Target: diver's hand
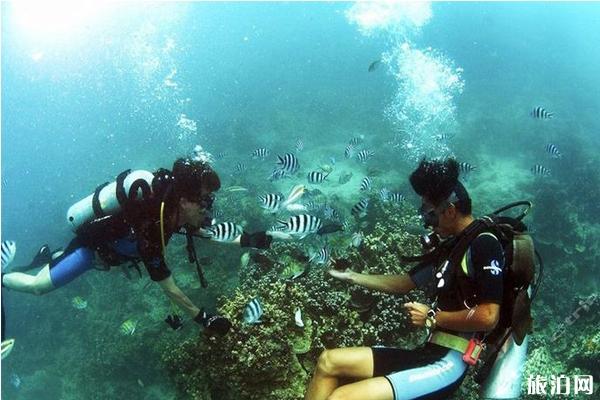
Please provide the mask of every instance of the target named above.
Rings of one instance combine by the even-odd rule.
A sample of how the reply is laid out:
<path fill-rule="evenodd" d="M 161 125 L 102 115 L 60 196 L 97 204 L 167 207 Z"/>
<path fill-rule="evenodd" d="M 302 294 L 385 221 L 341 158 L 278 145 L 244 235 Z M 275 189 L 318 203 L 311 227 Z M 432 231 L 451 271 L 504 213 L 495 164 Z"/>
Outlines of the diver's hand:
<path fill-rule="evenodd" d="M 420 303 L 414 302 L 409 302 L 404 304 L 404 306 L 408 311 L 410 315 L 412 324 L 419 327 L 425 327 L 425 322 L 427 318 L 427 313 L 430 308 L 428 305 Z"/>
<path fill-rule="evenodd" d="M 349 270 L 341 271 L 334 269 L 330 269 L 328 272 L 331 276 L 337 279 L 341 280 L 345 282 L 351 283 L 353 282 L 354 272 Z"/>

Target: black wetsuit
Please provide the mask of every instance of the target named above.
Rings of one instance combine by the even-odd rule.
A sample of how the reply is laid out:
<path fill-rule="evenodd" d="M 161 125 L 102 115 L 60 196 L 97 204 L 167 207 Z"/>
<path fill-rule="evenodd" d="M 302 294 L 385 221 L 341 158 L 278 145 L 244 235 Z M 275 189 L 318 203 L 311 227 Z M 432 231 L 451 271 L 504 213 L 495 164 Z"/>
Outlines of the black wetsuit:
<path fill-rule="evenodd" d="M 408 273 L 418 289 L 432 288 L 437 297 L 437 308 L 442 311 L 458 311 L 484 303 L 502 304 L 503 294 L 503 278 L 504 254 L 501 244 L 496 237 L 488 233 L 482 233 L 474 239 L 458 265 L 449 264 L 441 274 L 438 268 L 443 264 L 444 260 L 438 265 L 420 264 Z M 379 347 L 373 347 L 374 369 L 374 376 L 385 376 L 393 388 L 395 400 L 406 399 L 446 399 L 460 386 L 469 366 L 462 359 L 462 353 L 429 342 L 418 348 L 413 350 Z M 479 333 L 444 331 L 467 338 Z"/>

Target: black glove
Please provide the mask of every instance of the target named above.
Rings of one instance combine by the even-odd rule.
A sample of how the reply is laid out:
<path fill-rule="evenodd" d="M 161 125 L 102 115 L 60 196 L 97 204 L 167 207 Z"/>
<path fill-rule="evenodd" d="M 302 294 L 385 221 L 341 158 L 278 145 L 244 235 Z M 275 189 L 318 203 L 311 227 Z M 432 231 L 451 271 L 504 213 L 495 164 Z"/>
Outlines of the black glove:
<path fill-rule="evenodd" d="M 179 315 L 175 314 L 171 314 L 173 315 L 168 315 L 165 320 L 166 323 L 174 330 L 179 330 L 183 325 L 183 321 L 182 319 Z"/>
<path fill-rule="evenodd" d="M 341 271 L 343 271 L 349 268 L 351 265 L 350 261 L 346 259 L 342 258 L 338 259 L 333 260 L 333 269 Z"/>
<path fill-rule="evenodd" d="M 212 334 L 216 334 L 223 335 L 227 333 L 230 329 L 232 325 L 230 321 L 226 317 L 215 315 L 207 314 L 202 308 L 194 320 L 194 321 L 201 325 L 205 327 L 207 333 Z"/>
<path fill-rule="evenodd" d="M 251 247 L 261 249 L 266 249 L 270 248 L 270 245 L 273 239 L 271 235 L 267 235 L 265 231 L 260 231 L 252 234 L 245 232 L 242 233 L 240 240 L 241 247 Z"/>

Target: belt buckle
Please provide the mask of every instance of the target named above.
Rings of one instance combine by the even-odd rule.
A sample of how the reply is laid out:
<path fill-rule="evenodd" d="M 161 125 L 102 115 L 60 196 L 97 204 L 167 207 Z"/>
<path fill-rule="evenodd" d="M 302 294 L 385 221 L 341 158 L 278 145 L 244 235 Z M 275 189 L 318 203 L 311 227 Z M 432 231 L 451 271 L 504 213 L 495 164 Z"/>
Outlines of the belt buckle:
<path fill-rule="evenodd" d="M 468 343 L 467 348 L 463 354 L 463 361 L 469 365 L 475 365 L 477 362 L 481 354 L 483 349 L 483 345 L 481 341 L 475 338 L 471 338 Z"/>

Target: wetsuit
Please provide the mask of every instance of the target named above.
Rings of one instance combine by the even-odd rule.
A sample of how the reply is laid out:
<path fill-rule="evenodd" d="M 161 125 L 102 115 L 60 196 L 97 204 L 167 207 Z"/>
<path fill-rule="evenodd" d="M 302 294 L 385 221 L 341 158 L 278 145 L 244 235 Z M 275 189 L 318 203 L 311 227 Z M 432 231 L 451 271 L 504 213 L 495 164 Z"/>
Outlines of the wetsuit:
<path fill-rule="evenodd" d="M 503 296 L 503 278 L 504 254 L 501 244 L 495 236 L 489 233 L 482 233 L 473 240 L 458 265 L 449 264 L 443 272 L 436 266 L 429 264 L 419 264 L 408 273 L 418 289 L 425 289 L 432 284 L 437 298 L 437 308 L 442 311 L 457 311 L 472 307 L 478 304 L 489 303 L 501 304 Z M 392 386 L 395 400 L 412 399 L 446 399 L 460 386 L 466 374 L 468 366 L 463 360 L 460 352 L 427 342 L 421 347 L 411 350 L 383 347 L 373 347 L 374 376 L 384 376 Z M 469 339 L 475 335 L 482 334 L 477 332 L 458 332 L 437 328 L 440 330 Z"/>
<path fill-rule="evenodd" d="M 162 251 L 159 211 L 160 203 L 155 200 L 149 199 L 137 205 L 135 213 L 128 213 L 122 212 L 116 215 L 105 217 L 88 224 L 78 231 L 76 237 L 70 243 L 62 256 L 52 261 L 50 268 L 50 277 L 54 286 L 58 288 L 68 283 L 90 269 L 94 267 L 95 256 L 96 252 L 100 259 L 107 267 L 119 265 L 128 262 L 142 261 L 153 281 L 161 281 L 172 275 L 166 264 Z M 174 233 L 165 227 L 165 245 Z"/>

